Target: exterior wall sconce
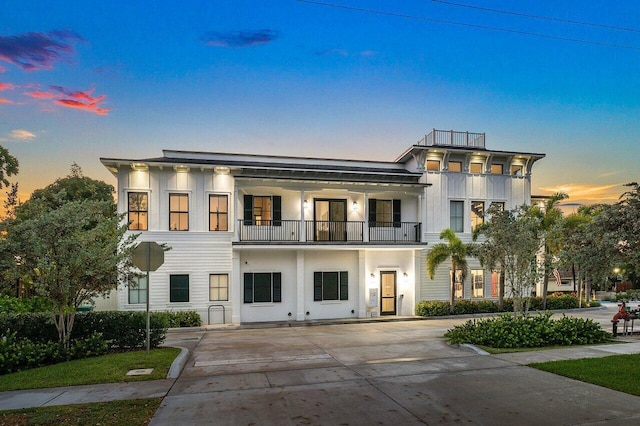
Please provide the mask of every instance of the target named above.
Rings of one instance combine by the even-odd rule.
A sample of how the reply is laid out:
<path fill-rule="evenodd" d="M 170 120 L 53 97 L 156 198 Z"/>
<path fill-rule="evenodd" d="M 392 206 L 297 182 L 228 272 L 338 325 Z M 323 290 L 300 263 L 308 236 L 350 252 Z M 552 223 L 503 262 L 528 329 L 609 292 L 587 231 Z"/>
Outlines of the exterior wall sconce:
<path fill-rule="evenodd" d="M 147 171 L 148 169 L 148 165 L 143 163 L 132 163 L 131 166 L 132 169 L 136 171 Z"/>
<path fill-rule="evenodd" d="M 352 205 L 352 210 L 357 211 L 359 208 L 358 202 L 356 201 L 354 201 Z"/>
<path fill-rule="evenodd" d="M 231 172 L 230 171 L 229 167 L 218 166 L 214 168 L 216 174 L 227 175 Z"/>
<path fill-rule="evenodd" d="M 304 204 L 304 208 L 306 211 L 309 207 L 309 204 L 307 200 L 304 200 L 303 206 Z"/>
<path fill-rule="evenodd" d="M 375 278 L 375 274 L 373 273 L 371 273 L 370 276 L 371 278 Z"/>
<path fill-rule="evenodd" d="M 408 276 L 409 275 L 405 272 L 404 271 L 403 275 L 406 279 Z"/>
<path fill-rule="evenodd" d="M 174 167 L 174 169 L 176 172 L 180 172 L 184 173 L 189 172 L 190 168 L 187 166 L 182 165 L 178 165 Z"/>

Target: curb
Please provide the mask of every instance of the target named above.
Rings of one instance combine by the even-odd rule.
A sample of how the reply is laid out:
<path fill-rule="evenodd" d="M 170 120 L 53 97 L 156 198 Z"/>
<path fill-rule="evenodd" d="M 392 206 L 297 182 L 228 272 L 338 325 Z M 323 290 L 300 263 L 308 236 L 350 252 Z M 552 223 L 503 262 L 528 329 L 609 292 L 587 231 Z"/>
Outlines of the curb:
<path fill-rule="evenodd" d="M 170 346 L 172 347 L 181 349 L 180 354 L 176 358 L 171 365 L 167 375 L 167 379 L 177 379 L 186 364 L 189 354 L 189 350 L 186 348 L 178 346 Z"/>

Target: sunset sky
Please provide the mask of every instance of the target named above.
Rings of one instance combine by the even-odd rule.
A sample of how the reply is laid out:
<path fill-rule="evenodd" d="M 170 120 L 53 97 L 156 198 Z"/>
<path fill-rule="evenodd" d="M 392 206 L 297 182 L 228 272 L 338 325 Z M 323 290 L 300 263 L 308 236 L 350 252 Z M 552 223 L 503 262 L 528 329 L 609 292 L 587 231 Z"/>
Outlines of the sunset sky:
<path fill-rule="evenodd" d="M 547 195 L 560 190 L 570 193 L 570 203 L 613 202 L 624 191 L 622 184 L 640 179 L 640 6 L 636 1 L 574 0 L 539 1 L 475 0 L 443 1 L 339 0 L 323 2 L 286 0 L 260 1 L 62 1 L 0 1 L 0 143 L 20 160 L 20 198 L 68 173 L 71 163 L 79 163 L 86 175 L 115 185 L 115 180 L 99 161 L 99 157 L 140 158 L 161 156 L 161 149 L 194 150 L 355 159 L 392 160 L 433 128 L 486 133 L 487 149 L 546 153 L 533 169 L 533 194 Z"/>

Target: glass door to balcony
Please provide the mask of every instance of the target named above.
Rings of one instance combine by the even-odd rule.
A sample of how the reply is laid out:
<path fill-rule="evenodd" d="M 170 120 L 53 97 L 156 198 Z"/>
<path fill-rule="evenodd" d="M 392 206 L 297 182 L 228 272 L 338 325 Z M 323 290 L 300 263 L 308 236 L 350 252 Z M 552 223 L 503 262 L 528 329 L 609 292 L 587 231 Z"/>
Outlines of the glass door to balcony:
<path fill-rule="evenodd" d="M 346 200 L 326 199 L 315 199 L 314 205 L 315 241 L 346 241 L 347 237 L 346 230 Z"/>

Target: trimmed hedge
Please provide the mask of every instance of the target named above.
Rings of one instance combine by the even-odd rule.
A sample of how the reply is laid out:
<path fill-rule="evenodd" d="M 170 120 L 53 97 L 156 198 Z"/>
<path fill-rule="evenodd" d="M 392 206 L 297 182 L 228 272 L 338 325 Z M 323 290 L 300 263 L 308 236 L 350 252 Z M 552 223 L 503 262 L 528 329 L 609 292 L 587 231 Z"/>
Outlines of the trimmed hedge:
<path fill-rule="evenodd" d="M 470 300 L 464 299 L 456 301 L 454 305 L 454 315 L 484 313 L 493 313 L 500 312 L 497 301 L 487 300 Z M 441 316 L 450 315 L 450 304 L 446 301 L 421 301 L 416 306 L 416 316 Z M 574 309 L 579 307 L 579 302 L 577 297 L 569 294 L 557 294 L 547 296 L 547 310 L 551 310 Z M 542 299 L 539 297 L 530 297 L 525 299 L 529 301 L 531 311 L 542 311 Z M 504 299 L 502 312 L 513 312 L 513 299 Z M 590 306 L 600 306 L 594 302 L 590 302 Z"/>
<path fill-rule="evenodd" d="M 95 332 L 102 333 L 103 337 L 109 344 L 110 348 L 119 349 L 140 348 L 146 346 L 146 311 L 92 311 L 76 314 L 72 334 L 72 339 L 86 339 Z M 51 313 L 0 313 L 0 330 L 10 333 L 14 332 L 20 338 L 24 338 L 37 343 L 58 342 L 58 335 Z M 176 312 L 151 312 L 150 318 L 151 334 L 150 342 L 152 347 L 156 347 L 164 341 L 167 327 L 198 326 L 202 323 L 199 316 L 195 311 L 178 311 Z"/>
<path fill-rule="evenodd" d="M 610 339 L 610 334 L 601 329 L 600 325 L 589 319 L 576 318 L 564 316 L 558 320 L 551 319 L 551 313 L 545 313 L 534 316 L 524 315 L 501 314 L 497 317 L 468 321 L 447 331 L 444 336 L 451 343 L 467 343 L 497 348 L 520 348 L 565 345 L 604 343 Z"/>
<path fill-rule="evenodd" d="M 15 332 L 9 332 L 0 339 L 0 374 L 7 374 L 27 369 L 34 368 L 66 361 L 102 355 L 107 352 L 107 343 L 100 333 L 94 333 L 87 338 L 73 340 L 68 350 L 58 342 L 36 342 L 23 338 L 18 338 Z"/>

